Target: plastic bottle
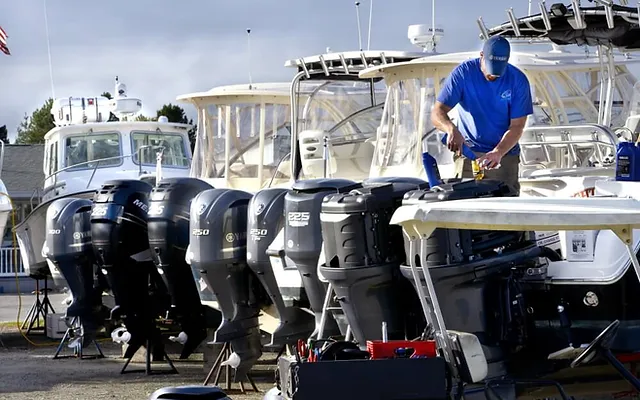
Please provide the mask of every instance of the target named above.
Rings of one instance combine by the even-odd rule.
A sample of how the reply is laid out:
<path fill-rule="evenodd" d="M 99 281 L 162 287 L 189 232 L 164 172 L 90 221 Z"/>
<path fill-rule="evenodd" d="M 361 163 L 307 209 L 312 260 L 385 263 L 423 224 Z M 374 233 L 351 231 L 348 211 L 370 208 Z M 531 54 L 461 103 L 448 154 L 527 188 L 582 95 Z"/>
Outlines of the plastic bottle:
<path fill-rule="evenodd" d="M 634 147 L 635 153 L 635 165 L 634 170 L 635 174 L 634 179 L 636 181 L 640 181 L 640 142 L 637 142 Z"/>
<path fill-rule="evenodd" d="M 616 181 L 634 181 L 636 177 L 635 169 L 637 164 L 636 161 L 638 153 L 634 144 L 629 142 L 620 142 L 617 147 L 616 160 Z"/>
<path fill-rule="evenodd" d="M 477 163 L 477 158 L 474 152 L 464 143 L 462 145 L 462 153 L 467 159 L 471 160 L 471 164 L 474 177 L 475 180 L 479 180 L 484 178 L 484 170 L 480 168 L 478 161 Z M 446 147 L 448 134 L 446 132 L 441 141 Z"/>

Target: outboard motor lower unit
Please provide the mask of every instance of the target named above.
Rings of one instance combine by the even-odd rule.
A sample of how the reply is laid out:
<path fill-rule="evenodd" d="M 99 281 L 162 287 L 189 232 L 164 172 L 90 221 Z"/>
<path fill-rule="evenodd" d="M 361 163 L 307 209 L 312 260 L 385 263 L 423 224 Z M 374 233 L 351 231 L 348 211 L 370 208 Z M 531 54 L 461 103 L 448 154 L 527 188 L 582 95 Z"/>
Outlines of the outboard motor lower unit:
<path fill-rule="evenodd" d="M 159 332 L 155 326 L 155 317 L 161 315 L 169 306 L 164 285 L 150 257 L 147 233 L 147 217 L 149 196 L 152 188 L 149 184 L 139 180 L 112 180 L 104 183 L 100 189 L 96 191 L 91 216 L 91 229 L 93 248 L 99 265 L 106 276 L 114 295 L 116 305 L 110 314 L 112 319 L 123 319 L 130 336 L 125 358 L 131 358 L 145 342 L 152 341 L 156 347 L 160 343 Z M 158 355 L 161 348 L 148 349 Z M 152 299 L 151 292 L 158 296 Z"/>
<path fill-rule="evenodd" d="M 90 218 L 92 203 L 90 199 L 64 198 L 53 201 L 46 212 L 46 237 L 43 255 L 48 261 L 54 280 L 61 278 L 69 288 L 73 299 L 66 311 L 67 318 L 77 319 L 82 328 L 82 342 L 84 347 L 93 340 L 96 332 L 108 315 L 105 311 L 102 302 L 102 292 L 105 288 L 96 281 L 95 259 L 91 243 L 91 225 Z"/>
<path fill-rule="evenodd" d="M 249 203 L 248 220 L 247 263 L 256 275 L 266 291 L 277 312 L 280 323 L 273 333 L 271 344 L 277 346 L 294 343 L 299 339 L 307 339 L 314 329 L 315 321 L 313 315 L 297 306 L 286 306 L 272 267 L 268 252 L 268 248 L 284 226 L 284 204 L 287 190 L 279 188 L 269 188 L 257 192 Z"/>
<path fill-rule="evenodd" d="M 260 310 L 251 290 L 257 286 L 252 282 L 253 274 L 247 266 L 246 257 L 248 203 L 252 195 L 244 191 L 228 189 L 211 189 L 199 193 L 192 202 L 190 212 L 190 250 L 191 266 L 195 276 L 201 276 L 200 285 L 205 284 L 212 289 L 222 315 L 222 322 L 216 331 L 214 341 L 220 343 L 230 343 L 232 349 L 242 361 L 236 370 L 236 376 L 244 377 L 262 353 L 258 318 Z"/>
<path fill-rule="evenodd" d="M 213 188 L 207 183 L 197 178 L 164 178 L 152 191 L 150 197 L 148 219 L 148 234 L 151 256 L 171 296 L 172 304 L 171 314 L 177 319 L 186 338 L 180 359 L 187 358 L 206 337 L 206 327 L 216 328 L 220 323 L 221 318 L 219 313 L 208 307 L 209 325 L 205 319 L 205 308 L 201 304 L 197 286 L 190 267 L 185 260 L 186 250 L 189 244 L 189 217 L 191 202 L 198 193 Z"/>
<path fill-rule="evenodd" d="M 413 324 L 414 329 L 407 333 L 407 318 L 413 304 L 419 304 L 409 282 L 401 276 L 399 268 L 404 259 L 402 231 L 400 227 L 389 225 L 390 219 L 407 191 L 428 188 L 428 182 L 415 178 L 380 178 L 363 181 L 363 187 L 349 192 L 330 195 L 325 198 L 320 215 L 326 262 L 320 266 L 321 274 L 331 283 L 355 338 L 361 347 L 366 347 L 366 340 L 382 340 L 382 324 L 386 323 L 389 340 L 404 339 L 408 333 L 413 338 L 419 334 L 417 324 Z"/>
<path fill-rule="evenodd" d="M 310 306 L 315 315 L 317 331 L 320 326 L 322 311 L 327 290 L 326 285 L 318 277 L 318 263 L 323 249 L 322 240 L 322 231 L 320 221 L 320 213 L 323 200 L 327 195 L 348 192 L 353 189 L 361 187 L 360 183 L 345 179 L 319 178 L 320 179 L 302 180 L 294 183 L 291 190 L 285 195 L 285 253 L 293 262 L 301 275 L 303 287 L 309 300 Z M 329 335 L 340 333 L 346 334 L 346 321 L 336 321 L 330 316 L 326 320 L 323 332 Z"/>

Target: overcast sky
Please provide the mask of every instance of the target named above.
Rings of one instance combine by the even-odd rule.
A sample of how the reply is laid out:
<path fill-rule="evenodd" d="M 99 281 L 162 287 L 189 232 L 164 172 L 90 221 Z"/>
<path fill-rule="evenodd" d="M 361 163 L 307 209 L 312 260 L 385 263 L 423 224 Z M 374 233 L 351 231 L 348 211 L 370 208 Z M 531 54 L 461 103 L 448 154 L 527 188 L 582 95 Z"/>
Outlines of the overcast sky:
<path fill-rule="evenodd" d="M 113 92 L 113 80 L 116 75 L 128 86 L 129 95 L 142 98 L 145 113 L 151 115 L 164 103 L 174 102 L 177 95 L 224 85 L 248 82 L 249 72 L 246 29 L 251 28 L 251 73 L 254 81 L 289 81 L 295 73 L 282 65 L 288 59 L 322 53 L 328 46 L 333 51 L 357 50 L 358 38 L 354 0 L 112 0 L 105 2 L 81 0 L 2 0 L 0 4 L 0 25 L 8 32 L 11 56 L 0 55 L 0 125 L 6 124 L 12 137 L 25 112 L 30 113 L 52 95 L 47 55 L 44 5 L 46 1 L 55 93 L 56 97 L 94 97 L 105 91 Z M 437 0 L 436 22 L 446 29 L 439 51 L 480 50 L 476 20 L 481 14 L 488 25 L 502 23 L 507 19 L 506 10 L 511 5 L 519 16 L 527 12 L 527 0 Z M 373 27 L 371 35 L 371 48 L 377 50 L 416 50 L 407 40 L 407 28 L 409 24 L 431 23 L 431 0 L 373 0 Z M 370 0 L 362 0 L 360 7 L 362 33 L 366 44 Z M 190 105 L 182 105 L 191 117 L 195 113 Z"/>

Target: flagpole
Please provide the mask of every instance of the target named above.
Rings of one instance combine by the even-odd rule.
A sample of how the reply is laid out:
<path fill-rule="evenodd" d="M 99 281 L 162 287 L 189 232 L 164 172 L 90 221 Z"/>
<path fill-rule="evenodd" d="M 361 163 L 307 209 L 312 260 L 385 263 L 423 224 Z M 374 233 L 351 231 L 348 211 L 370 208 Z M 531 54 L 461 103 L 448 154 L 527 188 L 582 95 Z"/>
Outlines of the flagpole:
<path fill-rule="evenodd" d="M 46 2 L 46 0 L 43 0 L 44 6 L 44 15 L 46 35 L 47 48 L 48 58 L 48 65 L 49 69 L 50 79 L 52 93 L 52 97 L 55 101 L 55 91 L 53 73 L 52 62 L 49 33 L 48 20 Z"/>

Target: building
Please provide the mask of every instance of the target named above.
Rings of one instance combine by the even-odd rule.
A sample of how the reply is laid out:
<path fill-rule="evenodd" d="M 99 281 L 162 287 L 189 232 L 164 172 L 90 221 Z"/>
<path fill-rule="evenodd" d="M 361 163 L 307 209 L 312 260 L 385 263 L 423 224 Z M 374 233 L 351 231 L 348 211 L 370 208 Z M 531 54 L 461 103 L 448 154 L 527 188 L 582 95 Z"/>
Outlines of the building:
<path fill-rule="evenodd" d="M 39 196 L 37 190 L 42 188 L 45 176 L 43 170 L 44 144 L 25 145 L 11 144 L 4 147 L 4 160 L 0 174 L 1 178 L 5 185 L 14 205 L 15 224 L 19 224 L 37 205 Z M 20 284 L 21 292 L 26 293 L 32 291 L 36 282 L 27 277 L 22 266 L 16 243 L 14 248 L 12 229 L 14 225 L 10 217 L 0 250 L 0 293 L 10 293 L 16 291 L 15 273 L 16 269 L 15 261 L 17 258 L 18 264 L 17 270 L 20 277 Z"/>

